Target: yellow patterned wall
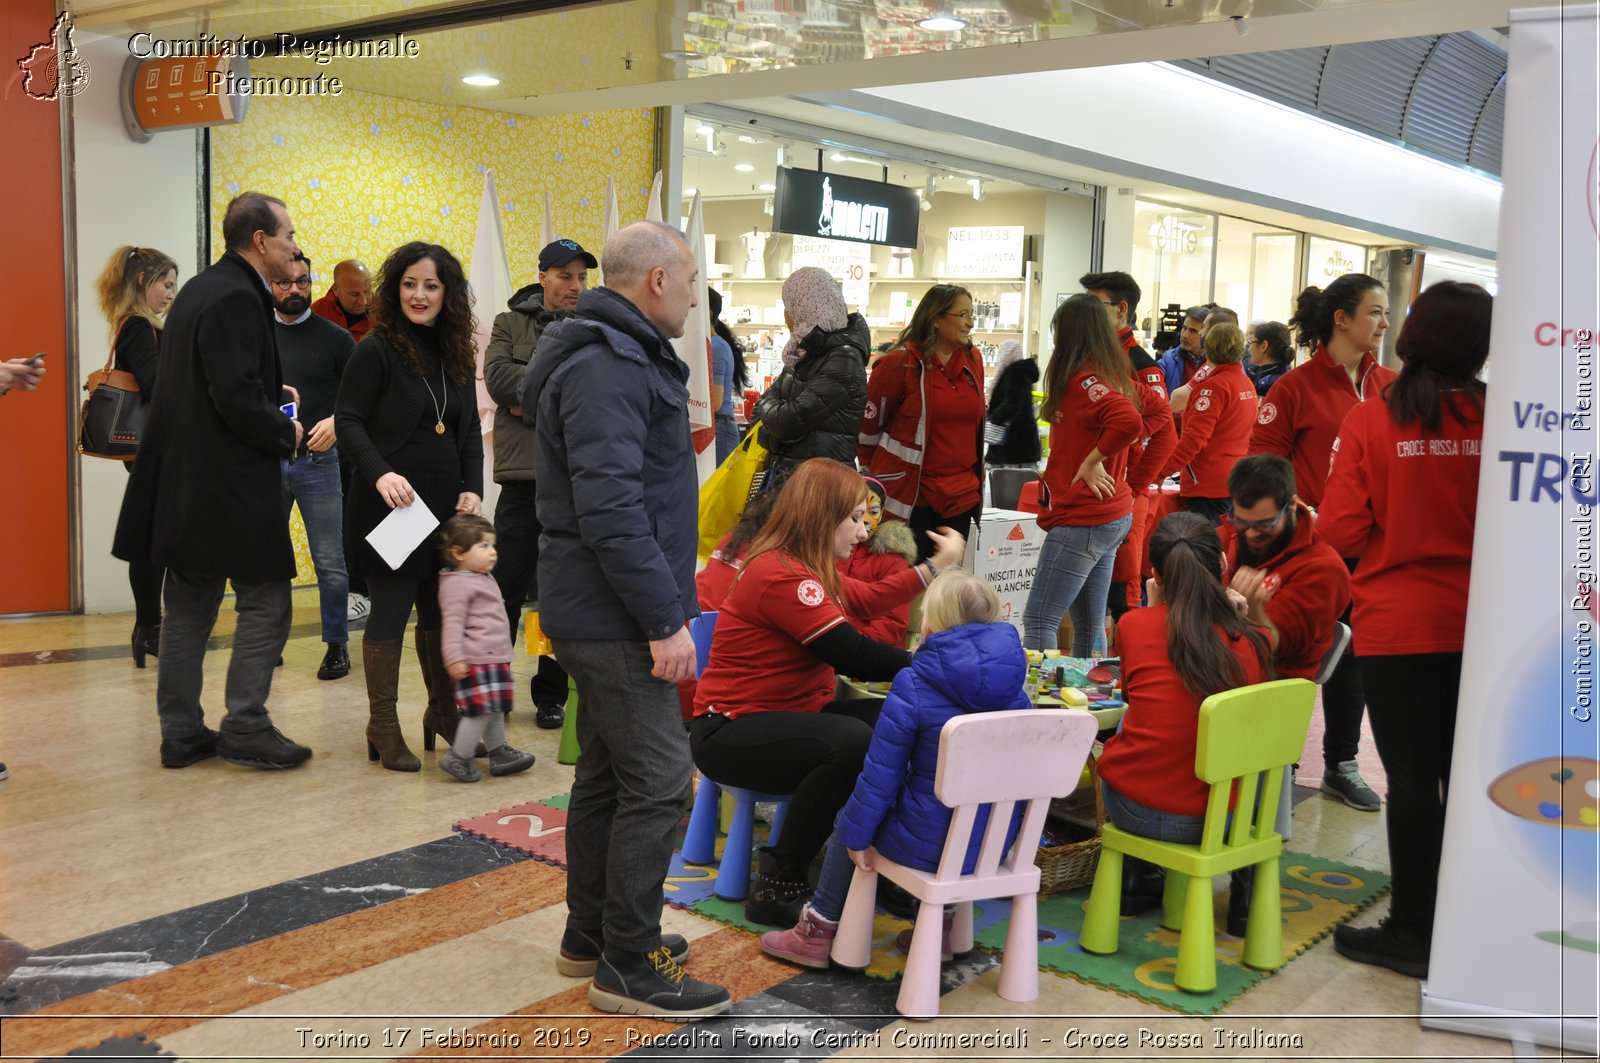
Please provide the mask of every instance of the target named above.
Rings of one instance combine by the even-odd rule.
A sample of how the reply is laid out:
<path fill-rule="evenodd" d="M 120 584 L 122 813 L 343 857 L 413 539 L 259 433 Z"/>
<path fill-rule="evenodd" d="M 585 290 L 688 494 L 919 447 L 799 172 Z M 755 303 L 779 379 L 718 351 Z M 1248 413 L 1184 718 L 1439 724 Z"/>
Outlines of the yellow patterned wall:
<path fill-rule="evenodd" d="M 375 271 L 389 250 L 413 239 L 442 244 L 456 253 L 469 273 L 486 171 L 494 173 L 513 284 L 533 281 L 542 232 L 544 194 L 548 191 L 557 235 L 572 238 L 598 253 L 607 176 L 614 179 L 623 224 L 643 217 L 654 170 L 655 116 L 651 109 L 605 112 L 536 119 L 467 107 L 449 107 L 348 90 L 338 97 L 252 98 L 244 123 L 211 130 L 212 258 L 221 255 L 221 220 L 228 200 L 243 189 L 269 193 L 286 201 L 302 249 L 313 262 L 314 296 L 326 292 L 334 262 L 359 257 Z M 293 524 L 301 584 L 315 581 L 297 512 Z M 491 317 L 505 307 L 477 307 L 479 317 Z"/>

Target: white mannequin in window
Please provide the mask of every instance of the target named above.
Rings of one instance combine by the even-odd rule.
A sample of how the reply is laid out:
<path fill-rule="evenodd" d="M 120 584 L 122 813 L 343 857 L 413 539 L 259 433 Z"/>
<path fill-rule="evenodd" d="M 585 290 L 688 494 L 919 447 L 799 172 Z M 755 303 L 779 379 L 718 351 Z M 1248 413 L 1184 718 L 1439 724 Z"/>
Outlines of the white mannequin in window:
<path fill-rule="evenodd" d="M 743 234 L 739 238 L 744 248 L 745 260 L 742 270 L 742 276 L 748 278 L 765 278 L 766 274 L 764 262 L 765 246 L 772 235 L 753 228 L 750 232 Z"/>

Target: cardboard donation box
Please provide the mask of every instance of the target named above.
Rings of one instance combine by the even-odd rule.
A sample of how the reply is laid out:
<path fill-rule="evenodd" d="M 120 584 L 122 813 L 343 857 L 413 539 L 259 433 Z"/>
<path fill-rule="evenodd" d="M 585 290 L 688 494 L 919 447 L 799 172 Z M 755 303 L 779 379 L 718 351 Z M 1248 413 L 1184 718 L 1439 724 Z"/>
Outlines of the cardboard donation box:
<path fill-rule="evenodd" d="M 963 567 L 994 587 L 1001 601 L 1001 617 L 1022 632 L 1024 611 L 1045 533 L 1038 527 L 1036 515 L 1011 510 L 985 509 L 967 542 Z"/>

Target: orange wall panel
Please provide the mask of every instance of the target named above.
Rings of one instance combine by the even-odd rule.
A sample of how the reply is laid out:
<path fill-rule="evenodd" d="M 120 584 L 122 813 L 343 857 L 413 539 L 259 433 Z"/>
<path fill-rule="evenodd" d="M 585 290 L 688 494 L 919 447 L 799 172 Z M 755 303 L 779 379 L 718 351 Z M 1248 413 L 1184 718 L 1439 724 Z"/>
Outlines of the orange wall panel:
<path fill-rule="evenodd" d="M 70 464 L 74 457 L 71 405 L 79 373 L 66 348 L 66 303 L 59 100 L 34 98 L 29 92 L 49 92 L 39 73 L 26 85 L 17 63 L 36 45 L 50 41 L 56 14 L 54 0 L 9 0 L 0 7 L 0 123 L 10 163 L 0 169 L 0 202 L 4 202 L 10 258 L 0 292 L 0 359 L 10 359 L 47 351 L 47 371 L 38 392 L 0 395 L 0 539 L 13 554 L 0 581 L 0 614 L 71 609 Z"/>

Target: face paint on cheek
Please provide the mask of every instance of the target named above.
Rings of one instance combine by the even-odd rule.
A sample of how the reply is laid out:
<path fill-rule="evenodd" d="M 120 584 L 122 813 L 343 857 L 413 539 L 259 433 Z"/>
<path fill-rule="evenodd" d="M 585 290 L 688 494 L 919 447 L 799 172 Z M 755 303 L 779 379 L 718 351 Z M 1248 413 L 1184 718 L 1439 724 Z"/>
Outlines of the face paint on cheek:
<path fill-rule="evenodd" d="M 870 536 L 876 532 L 882 519 L 882 506 L 874 501 L 867 509 L 863 518 Z"/>

